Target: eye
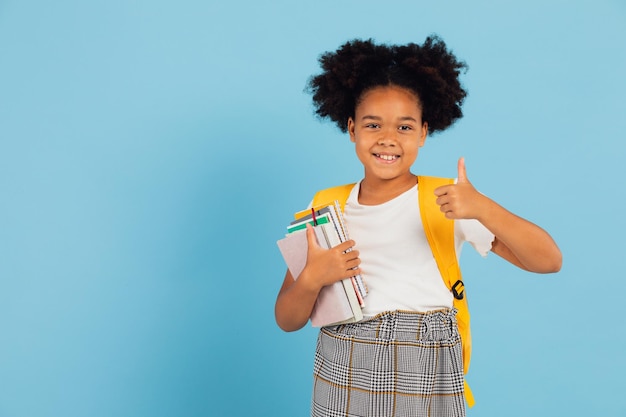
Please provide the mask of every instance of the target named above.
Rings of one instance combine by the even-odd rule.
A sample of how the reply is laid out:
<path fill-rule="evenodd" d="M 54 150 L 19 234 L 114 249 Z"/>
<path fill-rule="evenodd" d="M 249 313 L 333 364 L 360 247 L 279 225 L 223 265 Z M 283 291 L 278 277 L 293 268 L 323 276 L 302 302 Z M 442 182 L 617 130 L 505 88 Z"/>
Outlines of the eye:
<path fill-rule="evenodd" d="M 408 131 L 412 130 L 412 127 L 408 125 L 401 125 L 398 129 L 402 131 Z"/>
<path fill-rule="evenodd" d="M 379 128 L 380 126 L 379 124 L 375 123 L 369 123 L 365 125 L 366 128 L 375 129 Z"/>

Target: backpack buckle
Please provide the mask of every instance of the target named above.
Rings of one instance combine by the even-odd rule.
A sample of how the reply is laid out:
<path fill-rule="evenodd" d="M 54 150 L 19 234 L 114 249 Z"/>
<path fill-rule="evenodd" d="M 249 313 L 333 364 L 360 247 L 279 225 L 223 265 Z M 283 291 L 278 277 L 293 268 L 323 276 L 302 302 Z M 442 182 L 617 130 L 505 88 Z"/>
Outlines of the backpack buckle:
<path fill-rule="evenodd" d="M 452 287 L 451 290 L 455 299 L 460 300 L 464 299 L 464 285 L 463 281 L 459 280 L 458 279 Z"/>

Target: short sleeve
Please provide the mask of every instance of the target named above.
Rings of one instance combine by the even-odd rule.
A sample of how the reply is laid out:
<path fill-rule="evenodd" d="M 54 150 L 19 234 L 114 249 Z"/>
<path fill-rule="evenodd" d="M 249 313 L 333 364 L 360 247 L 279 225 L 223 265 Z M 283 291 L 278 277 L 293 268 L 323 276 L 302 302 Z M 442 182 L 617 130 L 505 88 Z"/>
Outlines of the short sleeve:
<path fill-rule="evenodd" d="M 491 249 L 496 236 L 477 220 L 473 219 L 460 219 L 455 221 L 455 239 L 457 254 L 459 254 L 463 243 L 468 242 L 481 256 L 486 257 L 488 253 Z"/>

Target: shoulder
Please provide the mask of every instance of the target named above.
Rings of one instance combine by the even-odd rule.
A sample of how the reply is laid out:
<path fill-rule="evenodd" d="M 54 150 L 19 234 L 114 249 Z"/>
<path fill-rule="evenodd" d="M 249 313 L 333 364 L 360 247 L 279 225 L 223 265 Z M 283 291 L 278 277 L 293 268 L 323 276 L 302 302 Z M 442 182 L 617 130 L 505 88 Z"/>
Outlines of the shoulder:
<path fill-rule="evenodd" d="M 349 183 L 324 189 L 319 191 L 314 195 L 313 202 L 313 206 L 319 205 L 332 202 L 338 200 L 341 202 L 345 202 L 347 199 L 351 191 L 354 187 L 356 183 Z"/>
<path fill-rule="evenodd" d="M 432 176 L 418 175 L 418 187 L 427 188 L 436 188 L 440 186 L 447 185 L 454 183 L 457 180 L 454 178 L 442 177 Z"/>

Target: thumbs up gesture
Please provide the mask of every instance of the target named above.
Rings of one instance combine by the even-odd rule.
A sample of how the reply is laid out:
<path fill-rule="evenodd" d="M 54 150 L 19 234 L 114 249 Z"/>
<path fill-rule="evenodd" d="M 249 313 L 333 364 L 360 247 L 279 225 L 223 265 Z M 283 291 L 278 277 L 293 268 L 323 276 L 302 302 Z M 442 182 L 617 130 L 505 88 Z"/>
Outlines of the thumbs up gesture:
<path fill-rule="evenodd" d="M 461 157 L 458 161 L 458 176 L 457 183 L 440 187 L 434 190 L 437 197 L 436 203 L 440 206 L 440 209 L 448 219 L 475 219 L 479 217 L 484 201 L 485 197 L 474 188 L 467 176 L 464 157 Z"/>

